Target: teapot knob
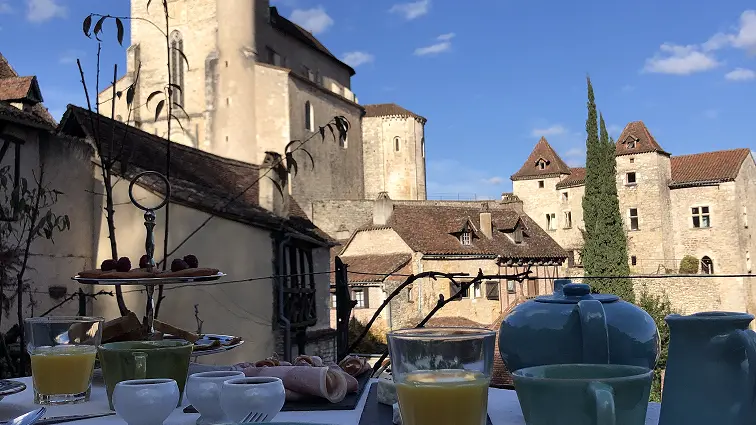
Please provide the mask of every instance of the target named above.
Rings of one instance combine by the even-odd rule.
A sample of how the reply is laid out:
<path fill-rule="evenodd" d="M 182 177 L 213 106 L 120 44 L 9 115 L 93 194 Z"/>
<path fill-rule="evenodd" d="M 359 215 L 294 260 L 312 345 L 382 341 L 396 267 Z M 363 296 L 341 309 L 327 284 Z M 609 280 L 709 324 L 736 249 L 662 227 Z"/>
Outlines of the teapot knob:
<path fill-rule="evenodd" d="M 563 294 L 566 296 L 576 296 L 580 297 L 585 296 L 590 294 L 590 286 L 587 284 L 580 284 L 572 283 L 564 285 L 563 290 Z"/>

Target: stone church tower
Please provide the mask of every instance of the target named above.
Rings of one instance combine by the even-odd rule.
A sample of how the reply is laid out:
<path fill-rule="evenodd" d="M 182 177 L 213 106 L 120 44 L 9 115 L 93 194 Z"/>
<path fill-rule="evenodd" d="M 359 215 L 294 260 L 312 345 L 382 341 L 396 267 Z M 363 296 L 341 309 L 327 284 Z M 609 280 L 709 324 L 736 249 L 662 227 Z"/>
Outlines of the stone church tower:
<path fill-rule="evenodd" d="M 312 219 L 312 202 L 318 200 L 356 200 L 375 199 L 379 192 L 386 191 L 394 199 L 425 200 L 424 118 L 395 104 L 361 106 L 351 88 L 351 78 L 356 71 L 335 56 L 309 32 L 281 15 L 265 0 L 169 0 L 169 54 L 161 31 L 147 19 L 163 27 L 162 2 L 153 1 L 148 11 L 146 0 L 131 0 L 131 43 L 127 51 L 127 73 L 116 82 L 115 90 L 124 91 L 137 80 L 133 111 L 128 110 L 124 96 L 116 99 L 115 118 L 162 137 L 168 137 L 167 106 L 156 119 L 155 107 L 165 96 L 157 95 L 146 102 L 151 93 L 164 90 L 168 82 L 168 62 L 171 68 L 172 83 L 182 88 L 172 92 L 173 114 L 181 123 L 171 122 L 170 140 L 217 155 L 254 164 L 261 164 L 269 150 L 283 155 L 290 141 L 307 141 L 304 147 L 309 153 L 294 152 L 298 170 L 290 179 L 287 190 L 307 215 Z M 326 130 L 326 142 L 321 142 L 320 128 L 335 116 L 344 116 L 352 124 L 345 140 L 337 140 Z M 97 95 L 102 109 L 110 116 L 113 88 L 109 87 Z"/>

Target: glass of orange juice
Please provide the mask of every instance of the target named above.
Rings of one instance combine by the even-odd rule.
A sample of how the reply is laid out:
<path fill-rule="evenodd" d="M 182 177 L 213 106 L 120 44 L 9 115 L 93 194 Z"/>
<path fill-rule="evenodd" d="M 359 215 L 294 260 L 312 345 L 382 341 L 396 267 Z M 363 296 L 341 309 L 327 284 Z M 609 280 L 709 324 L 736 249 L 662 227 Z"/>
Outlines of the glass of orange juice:
<path fill-rule="evenodd" d="M 25 319 L 26 347 L 31 359 L 32 377 L 35 403 L 47 405 L 70 404 L 88 401 L 90 397 L 92 377 L 97 349 L 101 342 L 104 319 L 97 317 L 62 317 L 37 317 Z"/>
<path fill-rule="evenodd" d="M 486 329 L 450 328 L 425 328 L 407 329 L 389 332 L 388 337 L 392 375 L 395 383 L 403 425 L 485 425 L 487 418 L 488 390 L 493 366 L 495 332 Z"/>

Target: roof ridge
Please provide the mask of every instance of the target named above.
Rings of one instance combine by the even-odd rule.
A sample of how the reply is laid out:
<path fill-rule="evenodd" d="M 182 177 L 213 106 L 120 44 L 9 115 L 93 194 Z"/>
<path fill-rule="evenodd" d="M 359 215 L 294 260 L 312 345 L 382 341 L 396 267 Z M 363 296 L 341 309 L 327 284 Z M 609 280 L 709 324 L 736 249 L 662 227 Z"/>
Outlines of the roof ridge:
<path fill-rule="evenodd" d="M 671 158 L 682 158 L 696 156 L 698 155 L 713 154 L 731 152 L 737 152 L 741 151 L 748 152 L 752 150 L 748 148 L 733 148 L 731 149 L 727 149 L 712 151 L 693 153 L 688 154 L 676 155 L 671 156 Z"/>

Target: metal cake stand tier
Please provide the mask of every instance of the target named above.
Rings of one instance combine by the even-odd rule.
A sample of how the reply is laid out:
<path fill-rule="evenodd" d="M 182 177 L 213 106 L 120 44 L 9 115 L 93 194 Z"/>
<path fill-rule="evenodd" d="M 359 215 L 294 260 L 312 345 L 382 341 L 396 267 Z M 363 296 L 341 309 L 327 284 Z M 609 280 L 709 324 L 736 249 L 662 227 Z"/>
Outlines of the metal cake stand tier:
<path fill-rule="evenodd" d="M 131 181 L 128 191 L 131 203 L 144 212 L 146 232 L 145 248 L 149 266 L 153 268 L 156 267 L 154 256 L 155 249 L 154 228 L 156 224 L 156 211 L 164 207 L 170 201 L 171 189 L 168 179 L 162 174 L 154 171 L 145 171 L 135 176 Z M 220 272 L 210 276 L 188 277 L 160 277 L 125 279 L 113 279 L 83 278 L 75 275 L 72 279 L 84 284 L 113 285 L 122 285 L 143 286 L 147 295 L 144 324 L 151 333 L 155 331 L 153 327 L 155 304 L 154 297 L 155 285 L 176 284 L 209 281 L 213 281 L 227 275 Z M 149 208 L 144 206 L 137 201 L 133 192 L 134 186 L 140 178 L 149 175 L 153 176 L 163 181 L 165 185 L 165 196 L 157 206 Z"/>

